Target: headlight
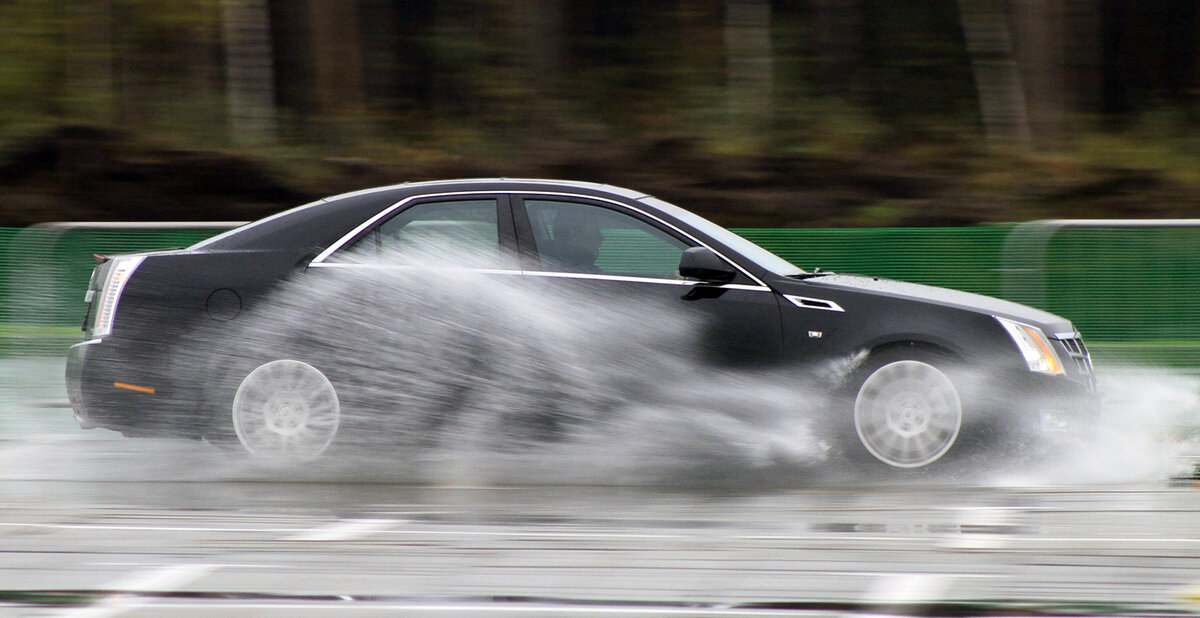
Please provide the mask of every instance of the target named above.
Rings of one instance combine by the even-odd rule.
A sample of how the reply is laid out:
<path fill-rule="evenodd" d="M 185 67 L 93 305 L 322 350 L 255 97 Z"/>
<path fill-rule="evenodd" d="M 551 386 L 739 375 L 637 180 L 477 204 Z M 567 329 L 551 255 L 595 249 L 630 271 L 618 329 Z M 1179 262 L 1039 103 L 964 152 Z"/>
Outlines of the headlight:
<path fill-rule="evenodd" d="M 102 337 L 110 334 L 121 294 L 126 283 L 134 271 L 144 258 L 143 256 L 123 256 L 114 258 L 109 266 L 99 294 L 92 331 L 92 337 Z"/>
<path fill-rule="evenodd" d="M 1015 343 L 1031 371 L 1053 375 L 1060 375 L 1064 373 L 1063 366 L 1048 339 L 1040 329 L 1034 326 L 1002 318 L 996 317 L 999 323 L 1003 326 Z"/>

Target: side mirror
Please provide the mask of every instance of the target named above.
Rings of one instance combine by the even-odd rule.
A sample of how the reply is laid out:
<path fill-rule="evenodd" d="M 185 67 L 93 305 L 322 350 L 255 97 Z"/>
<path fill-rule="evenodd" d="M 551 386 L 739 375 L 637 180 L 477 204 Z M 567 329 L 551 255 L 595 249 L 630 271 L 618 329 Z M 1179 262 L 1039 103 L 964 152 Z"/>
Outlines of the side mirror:
<path fill-rule="evenodd" d="M 681 257 L 678 270 L 681 276 L 686 278 L 697 279 L 704 283 L 713 284 L 723 284 L 732 280 L 736 275 L 736 271 L 733 266 L 728 263 L 711 250 L 705 247 L 693 247 L 685 250 Z"/>

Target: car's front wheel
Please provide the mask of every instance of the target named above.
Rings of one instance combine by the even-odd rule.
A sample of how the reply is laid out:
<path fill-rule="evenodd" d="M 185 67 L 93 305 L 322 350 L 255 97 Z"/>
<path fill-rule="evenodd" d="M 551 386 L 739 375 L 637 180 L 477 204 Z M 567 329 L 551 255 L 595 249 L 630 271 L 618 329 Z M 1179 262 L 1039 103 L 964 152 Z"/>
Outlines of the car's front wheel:
<path fill-rule="evenodd" d="M 308 461 L 320 456 L 332 443 L 341 423 L 341 411 L 338 396 L 331 382 L 320 370 L 303 361 L 284 359 L 261 364 L 242 379 L 235 393 L 232 404 L 232 425 L 241 446 L 255 458 L 275 462 Z"/>
<path fill-rule="evenodd" d="M 920 468 L 930 465 L 951 451 L 959 437 L 963 421 L 963 405 L 958 389 L 945 371 L 929 359 L 899 357 L 880 360 L 871 364 L 855 395 L 853 415 L 856 434 L 862 446 L 877 460 L 895 468 Z"/>

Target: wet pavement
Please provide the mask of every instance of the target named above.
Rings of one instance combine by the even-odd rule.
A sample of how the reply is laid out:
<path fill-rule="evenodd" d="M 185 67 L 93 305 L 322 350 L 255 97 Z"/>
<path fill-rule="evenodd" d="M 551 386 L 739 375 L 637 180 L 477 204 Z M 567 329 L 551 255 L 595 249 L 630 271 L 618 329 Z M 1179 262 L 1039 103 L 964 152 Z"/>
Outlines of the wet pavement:
<path fill-rule="evenodd" d="M 819 475 L 783 485 L 732 487 L 600 484 L 541 485 L 537 475 L 495 483 L 485 475 L 458 474 L 452 484 L 395 483 L 385 452 L 371 455 L 379 462 L 310 474 L 237 466 L 205 443 L 169 440 L 126 440 L 105 431 L 78 431 L 61 405 L 55 360 L 41 363 L 6 363 L 0 408 L 0 616 L 280 616 L 607 615 L 666 616 L 753 615 L 1126 616 L 1200 613 L 1200 488 L 1169 475 L 1103 444 L 1088 465 L 1049 474 L 999 473 L 965 482 L 950 478 L 883 479 L 861 475 Z"/>

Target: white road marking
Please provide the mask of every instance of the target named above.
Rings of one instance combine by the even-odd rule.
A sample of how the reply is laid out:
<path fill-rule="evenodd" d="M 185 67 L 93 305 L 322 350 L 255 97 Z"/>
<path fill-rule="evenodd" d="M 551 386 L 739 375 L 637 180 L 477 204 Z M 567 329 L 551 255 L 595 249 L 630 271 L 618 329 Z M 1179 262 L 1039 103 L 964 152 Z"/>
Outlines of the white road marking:
<path fill-rule="evenodd" d="M 867 592 L 864 601 L 879 605 L 895 605 L 934 601 L 938 600 L 953 580 L 952 576 L 942 574 L 910 573 L 881 575 L 876 582 Z"/>
<path fill-rule="evenodd" d="M 679 539 L 696 537 L 696 534 L 673 533 L 636 533 L 572 531 L 564 532 L 477 530 L 423 530 L 401 529 L 385 531 L 387 535 L 511 537 L 587 539 Z M 0 527 L 129 531 L 162 531 L 278 533 L 295 530 L 277 528 L 254 528 L 246 527 L 138 525 L 0 522 Z M 1200 538 L 1140 537 L 1055 537 L 1032 534 L 1005 534 L 1006 538 L 1014 544 L 1022 542 L 1093 545 L 1100 544 L 1136 545 L 1141 544 L 1167 544 L 1200 545 Z M 724 538 L 735 540 L 783 542 L 787 541 L 882 542 L 897 542 L 929 539 L 931 535 L 905 534 L 808 534 L 786 535 L 736 534 Z M 295 533 L 292 538 L 312 533 L 319 528 Z M 402 520 L 365 520 L 370 521 L 386 521 L 396 525 Z"/>
<path fill-rule="evenodd" d="M 1197 582 L 1179 592 L 1177 596 L 1182 600 L 1192 605 L 1200 605 L 1200 582 Z"/>
<path fill-rule="evenodd" d="M 0 522 L 0 527 L 23 527 L 53 529 L 101 530 L 118 531 L 165 532 L 185 531 L 190 532 L 226 532 L 249 533 L 277 533 L 289 531 L 287 529 L 273 528 L 224 527 L 216 526 L 181 526 L 147 525 L 86 524 L 39 523 Z"/>
<path fill-rule="evenodd" d="M 489 530 L 389 530 L 386 534 L 397 535 L 450 535 L 496 537 L 502 537 L 604 539 L 622 538 L 635 539 L 670 539 L 689 538 L 684 534 L 553 532 L 522 531 L 512 532 Z M 276 528 L 211 527 L 186 527 L 155 525 L 146 525 L 37 523 L 0 522 L 0 527 L 24 527 L 54 529 L 108 530 L 117 531 L 149 531 L 172 532 L 179 531 L 202 532 L 206 531 L 219 532 L 279 533 L 289 530 Z M 303 538 L 323 530 L 347 525 L 346 520 L 325 527 L 297 532 L 290 536 L 283 537 L 284 540 L 321 540 L 323 539 Z M 398 524 L 402 520 L 383 520 L 370 519 L 348 521 L 386 522 L 390 525 Z M 811 537 L 786 537 L 790 539 L 803 540 Z M 730 537 L 752 539 L 756 537 Z M 379 530 L 388 526 L 378 525 Z"/>
<path fill-rule="evenodd" d="M 959 533 L 944 535 L 941 545 L 950 549 L 973 550 L 999 550 L 1012 544 L 1012 536 L 1021 529 L 1016 522 L 1022 511 L 1018 509 L 1005 507 L 964 507 L 957 509 Z"/>
<path fill-rule="evenodd" d="M 125 593 L 164 592 L 175 591 L 178 587 L 201 578 L 223 566 L 214 564 L 184 564 L 134 573 L 101 586 L 101 589 L 115 591 L 112 595 L 105 597 L 91 606 L 68 610 L 57 615 L 63 618 L 107 618 L 149 605 L 154 600 L 134 594 L 121 594 Z"/>
<path fill-rule="evenodd" d="M 954 579 L 953 575 L 917 573 L 882 574 L 868 590 L 863 600 L 872 606 L 884 610 L 884 613 L 863 615 L 855 613 L 859 618 L 871 618 L 875 616 L 890 616 L 894 614 L 885 610 L 916 604 L 929 603 L 940 601 Z"/>
<path fill-rule="evenodd" d="M 397 524 L 398 520 L 382 519 L 350 519 L 319 527 L 286 537 L 283 540 L 300 541 L 344 541 L 360 539 L 382 530 L 392 527 Z"/>
<path fill-rule="evenodd" d="M 747 609 L 716 607 L 664 607 L 548 605 L 537 605 L 516 603 L 495 605 L 460 603 L 441 604 L 426 602 L 342 602 L 335 605 L 331 602 L 298 603 L 294 602 L 200 602 L 190 604 L 173 601 L 153 604 L 153 608 L 159 610 L 204 610 L 216 615 L 234 610 L 251 611 L 251 615 L 275 615 L 281 612 L 311 612 L 314 616 L 341 615 L 356 611 L 370 612 L 376 614 L 380 612 L 411 612 L 479 615 L 486 614 L 523 616 L 530 615 L 570 616 L 577 615 L 660 616 L 797 616 L 797 611 L 790 609 Z"/>

